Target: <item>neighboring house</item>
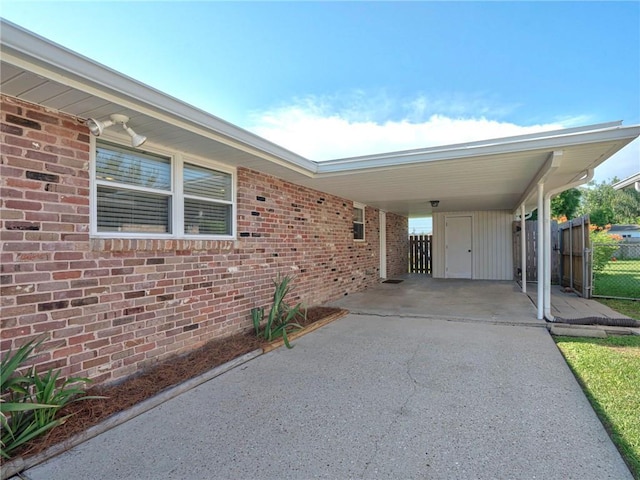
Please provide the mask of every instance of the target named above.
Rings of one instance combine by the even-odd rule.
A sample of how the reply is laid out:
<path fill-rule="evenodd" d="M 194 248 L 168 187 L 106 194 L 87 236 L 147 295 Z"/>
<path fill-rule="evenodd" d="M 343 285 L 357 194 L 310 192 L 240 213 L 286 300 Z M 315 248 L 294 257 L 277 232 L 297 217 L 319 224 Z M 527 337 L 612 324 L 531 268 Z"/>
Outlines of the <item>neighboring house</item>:
<path fill-rule="evenodd" d="M 613 188 L 617 190 L 626 189 L 634 189 L 640 193 L 640 172 L 639 172 L 625 179 L 613 184 Z"/>
<path fill-rule="evenodd" d="M 624 243 L 640 243 L 640 225 L 612 225 L 607 233 L 611 235 L 619 235 Z"/>
<path fill-rule="evenodd" d="M 550 195 L 589 180 L 594 168 L 640 135 L 640 128 L 611 123 L 465 144 L 318 162 L 311 161 L 7 22 L 1 21 L 1 190 L 2 200 L 1 343 L 2 353 L 44 333 L 49 336 L 36 361 L 40 366 L 62 368 L 64 375 L 88 376 L 97 382 L 117 381 L 162 358 L 196 348 L 207 341 L 250 328 L 250 309 L 268 304 L 273 292 L 273 280 L 277 275 L 294 274 L 295 300 L 313 306 L 353 293 L 407 271 L 409 217 L 433 216 L 433 277 L 513 280 L 512 221 L 538 206 L 548 219 Z M 549 236 L 541 228 L 542 251 L 550 255 Z M 546 279 L 545 262 L 539 261 L 539 279 Z"/>

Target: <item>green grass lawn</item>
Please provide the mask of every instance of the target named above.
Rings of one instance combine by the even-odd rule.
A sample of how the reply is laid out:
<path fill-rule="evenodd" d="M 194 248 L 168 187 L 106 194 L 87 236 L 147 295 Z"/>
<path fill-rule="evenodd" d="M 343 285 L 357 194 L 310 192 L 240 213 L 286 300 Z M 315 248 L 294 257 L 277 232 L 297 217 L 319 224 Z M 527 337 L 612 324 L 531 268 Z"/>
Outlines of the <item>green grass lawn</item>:
<path fill-rule="evenodd" d="M 622 314 L 640 321 L 640 301 L 629 300 L 613 299 L 597 298 L 596 300 L 605 305 Z"/>
<path fill-rule="evenodd" d="M 601 295 L 617 297 L 636 298 L 640 298 L 640 259 L 626 260 L 609 261 L 602 272 L 598 272 L 594 274 L 594 295 Z"/>
<path fill-rule="evenodd" d="M 574 374 L 582 386 L 585 393 L 620 452 L 627 462 L 635 478 L 640 480 L 640 336 L 611 336 L 605 339 L 566 337 L 553 337 Z"/>

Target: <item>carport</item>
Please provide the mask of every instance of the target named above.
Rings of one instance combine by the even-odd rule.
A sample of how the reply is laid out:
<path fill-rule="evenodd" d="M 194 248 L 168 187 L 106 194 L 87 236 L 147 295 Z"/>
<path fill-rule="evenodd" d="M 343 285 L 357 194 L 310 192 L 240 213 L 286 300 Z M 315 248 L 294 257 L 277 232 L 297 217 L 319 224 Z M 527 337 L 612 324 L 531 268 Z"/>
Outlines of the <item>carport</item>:
<path fill-rule="evenodd" d="M 299 185 L 348 199 L 359 205 L 379 209 L 380 277 L 386 277 L 386 252 L 394 247 L 387 243 L 385 213 L 392 213 L 406 218 L 434 216 L 434 278 L 467 278 L 477 280 L 513 280 L 511 225 L 514 219 L 524 220 L 536 207 L 539 213 L 538 246 L 538 304 L 537 317 L 553 320 L 550 305 L 550 200 L 554 194 L 589 181 L 594 169 L 640 135 L 640 126 L 624 126 L 619 121 L 459 144 L 338 159 L 320 162 L 300 156 L 251 133 L 34 35 L 6 21 L 2 21 L 2 58 L 1 81 L 4 94 L 81 118 L 103 118 L 115 112 L 128 117 L 138 134 L 151 138 L 158 147 L 179 148 L 182 154 L 220 159 L 231 168 L 244 167 Z M 121 132 L 112 138 L 129 142 L 127 133 Z"/>

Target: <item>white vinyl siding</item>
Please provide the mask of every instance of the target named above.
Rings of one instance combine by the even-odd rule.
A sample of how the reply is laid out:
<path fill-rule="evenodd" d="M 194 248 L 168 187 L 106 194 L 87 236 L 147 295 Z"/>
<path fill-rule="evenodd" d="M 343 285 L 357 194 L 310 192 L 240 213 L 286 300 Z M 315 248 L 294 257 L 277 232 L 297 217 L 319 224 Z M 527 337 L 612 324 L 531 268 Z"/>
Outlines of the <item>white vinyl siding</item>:
<path fill-rule="evenodd" d="M 469 211 L 453 213 L 439 212 L 433 214 L 433 278 L 445 278 L 445 216 L 450 215 L 468 215 L 473 217 L 472 246 L 473 260 L 473 279 L 496 280 L 513 280 L 512 235 L 512 227 L 513 215 L 508 211 Z"/>

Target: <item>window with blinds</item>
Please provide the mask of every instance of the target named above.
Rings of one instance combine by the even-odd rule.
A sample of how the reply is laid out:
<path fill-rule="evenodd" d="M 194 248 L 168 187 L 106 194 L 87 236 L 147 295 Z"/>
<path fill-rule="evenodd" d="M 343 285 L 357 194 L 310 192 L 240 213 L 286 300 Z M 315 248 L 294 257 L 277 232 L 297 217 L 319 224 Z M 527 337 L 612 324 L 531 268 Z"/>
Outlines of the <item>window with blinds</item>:
<path fill-rule="evenodd" d="M 217 171 L 186 163 L 183 172 L 184 212 L 184 229 L 186 234 L 227 235 L 232 235 L 232 212 L 231 193 L 232 189 L 231 176 L 227 173 Z"/>
<path fill-rule="evenodd" d="M 159 155 L 139 151 L 101 141 L 96 148 L 95 176 L 96 232 L 105 234 L 116 232 L 127 234 L 142 234 L 224 236 L 233 236 L 233 177 L 231 173 L 216 170 Z"/>

